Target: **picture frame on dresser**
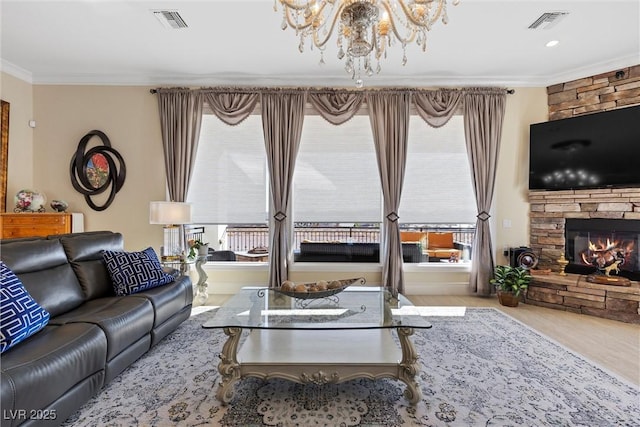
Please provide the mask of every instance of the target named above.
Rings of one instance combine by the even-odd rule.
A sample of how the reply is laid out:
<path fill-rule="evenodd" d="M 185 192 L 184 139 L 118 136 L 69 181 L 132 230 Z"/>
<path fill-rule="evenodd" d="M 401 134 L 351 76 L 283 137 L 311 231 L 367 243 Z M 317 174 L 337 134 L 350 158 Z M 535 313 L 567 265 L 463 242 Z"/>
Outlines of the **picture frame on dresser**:
<path fill-rule="evenodd" d="M 1 108 L 0 131 L 0 212 L 6 212 L 6 206 L 7 182 L 8 158 L 9 132 L 9 121 L 10 103 L 0 99 Z"/>

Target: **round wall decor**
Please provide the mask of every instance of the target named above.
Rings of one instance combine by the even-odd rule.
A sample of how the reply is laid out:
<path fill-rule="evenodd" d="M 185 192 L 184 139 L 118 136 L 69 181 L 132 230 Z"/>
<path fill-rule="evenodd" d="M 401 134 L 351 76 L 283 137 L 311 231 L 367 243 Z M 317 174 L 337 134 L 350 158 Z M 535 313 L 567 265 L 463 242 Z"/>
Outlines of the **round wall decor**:
<path fill-rule="evenodd" d="M 70 163 L 70 173 L 72 186 L 84 196 L 87 203 L 91 208 L 97 211 L 105 210 L 112 202 L 116 194 L 123 186 L 126 175 L 126 167 L 122 157 L 111 145 L 109 138 L 102 132 L 98 130 L 92 130 L 81 139 Z M 91 197 L 102 193 L 109 188 L 109 195 L 105 203 L 99 206 L 94 203 Z M 102 145 L 93 147 L 85 152 L 88 142 L 95 136 L 101 139 Z"/>

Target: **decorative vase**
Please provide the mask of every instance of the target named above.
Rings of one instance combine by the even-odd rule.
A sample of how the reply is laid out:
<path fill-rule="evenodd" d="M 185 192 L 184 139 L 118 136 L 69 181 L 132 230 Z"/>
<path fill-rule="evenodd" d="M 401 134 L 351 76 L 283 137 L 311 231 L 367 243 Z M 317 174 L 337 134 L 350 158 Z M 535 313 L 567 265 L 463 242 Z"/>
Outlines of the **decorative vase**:
<path fill-rule="evenodd" d="M 498 289 L 497 293 L 500 304 L 504 306 L 513 307 L 517 307 L 519 304 L 519 296 L 515 296 L 515 294 L 511 292 L 507 292 L 499 290 Z"/>
<path fill-rule="evenodd" d="M 50 204 L 51 208 L 55 210 L 53 211 L 60 212 L 65 212 L 68 207 L 68 203 L 66 201 L 62 200 L 53 200 Z"/>
<path fill-rule="evenodd" d="M 560 268 L 559 275 L 564 276 L 566 276 L 565 269 L 569 262 L 569 261 L 565 259 L 564 252 L 557 261 L 560 266 Z"/>
<path fill-rule="evenodd" d="M 200 245 L 197 250 L 199 256 L 204 256 L 208 255 L 208 244 L 204 244 L 206 245 Z"/>
<path fill-rule="evenodd" d="M 23 189 L 18 192 L 14 198 L 15 206 L 14 212 L 45 212 L 46 198 L 44 194 L 37 191 L 32 190 L 28 189 Z"/>

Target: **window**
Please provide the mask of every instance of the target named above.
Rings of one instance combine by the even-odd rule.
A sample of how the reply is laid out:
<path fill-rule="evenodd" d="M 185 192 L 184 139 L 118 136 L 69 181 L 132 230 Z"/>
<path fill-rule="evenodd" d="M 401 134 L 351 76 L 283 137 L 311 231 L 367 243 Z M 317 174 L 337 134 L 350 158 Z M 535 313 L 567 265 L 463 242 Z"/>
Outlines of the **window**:
<path fill-rule="evenodd" d="M 412 116 L 410 120 L 407 161 L 401 202 L 399 212 L 401 229 L 433 233 L 440 233 L 422 241 L 428 246 L 422 250 L 429 255 L 428 260 L 438 262 L 442 259 L 469 259 L 475 229 L 476 205 L 472 185 L 470 168 L 465 142 L 463 116 L 455 115 L 441 128 L 433 128 L 418 116 Z M 446 234 L 453 235 L 452 251 L 437 251 L 429 249 L 439 246 L 435 242 L 443 239 Z"/>
<path fill-rule="evenodd" d="M 378 245 L 381 213 L 381 191 L 375 151 L 368 116 L 357 115 L 347 122 L 338 126 L 332 125 L 318 115 L 306 115 L 304 124 L 294 177 L 293 202 L 295 260 L 300 261 L 355 261 L 351 256 L 308 256 L 312 248 L 311 243 L 321 245 L 313 250 L 324 250 L 320 246 L 339 241 L 346 244 L 357 243 Z M 374 262 L 380 261 L 375 254 L 367 258 Z"/>
<path fill-rule="evenodd" d="M 294 259 L 298 261 L 356 261 L 355 253 L 359 262 L 379 262 L 379 248 L 369 254 L 368 249 L 379 247 L 382 216 L 382 194 L 374 144 L 368 115 L 357 115 L 341 126 L 332 125 L 317 115 L 306 115 L 295 169 L 292 193 L 292 207 L 294 226 Z M 193 203 L 194 224 L 208 224 L 206 238 L 213 243 L 221 242 L 216 249 L 230 249 L 237 252 L 269 245 L 268 212 L 268 174 L 260 115 L 253 115 L 237 126 L 228 126 L 213 115 L 204 115 L 199 146 L 188 201 Z M 439 231 L 453 231 L 456 240 L 471 244 L 474 232 L 476 209 L 465 142 L 462 116 L 454 116 L 447 125 L 437 129 L 432 128 L 417 116 L 412 116 L 410 122 L 407 165 L 399 213 L 402 230 Z M 349 256 L 302 258 L 301 243 L 339 242 L 347 244 L 363 243 L 364 253 L 349 251 Z"/>
<path fill-rule="evenodd" d="M 436 129 L 431 127 L 418 116 L 412 116 L 410 120 L 407 161 L 399 214 L 402 224 L 475 224 L 477 211 L 473 191 L 464 133 L 463 117 L 457 114 L 443 127 Z"/>
<path fill-rule="evenodd" d="M 356 116 L 344 124 L 336 126 L 329 123 L 319 116 L 309 115 L 305 117 L 294 177 L 293 202 L 294 221 L 316 223 L 379 223 L 381 216 L 381 190 L 374 146 L 368 116 Z"/>
<path fill-rule="evenodd" d="M 213 115 L 204 114 L 202 122 L 199 146 L 187 200 L 193 204 L 193 220 L 195 224 L 217 224 L 217 227 L 206 227 L 208 241 L 223 242 L 215 249 L 230 249 L 236 251 L 245 251 L 264 244 L 268 237 L 267 218 L 267 168 L 261 120 L 260 115 L 252 115 L 236 126 L 229 126 Z M 252 240 L 245 238 L 249 235 L 237 234 L 238 224 L 246 224 L 252 231 Z M 229 232 L 232 224 L 234 232 Z"/>

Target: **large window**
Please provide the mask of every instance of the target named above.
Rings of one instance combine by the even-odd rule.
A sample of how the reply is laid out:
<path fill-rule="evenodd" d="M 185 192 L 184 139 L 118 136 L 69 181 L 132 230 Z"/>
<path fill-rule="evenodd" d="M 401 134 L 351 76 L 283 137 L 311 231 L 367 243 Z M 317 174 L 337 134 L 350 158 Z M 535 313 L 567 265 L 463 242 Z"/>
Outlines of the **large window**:
<path fill-rule="evenodd" d="M 229 126 L 213 115 L 203 115 L 199 145 L 187 200 L 193 204 L 193 221 L 197 224 L 209 224 L 206 229 L 207 238 L 213 241 L 219 249 L 229 249 L 237 251 L 246 251 L 258 246 L 263 246 L 268 237 L 267 216 L 267 168 L 261 120 L 260 115 L 252 115 L 237 126 Z M 239 224 L 249 224 L 252 232 L 245 235 L 236 233 Z M 251 234 L 252 240 L 246 239 Z"/>
<path fill-rule="evenodd" d="M 294 226 L 294 243 L 297 259 L 302 260 L 297 253 L 304 241 L 359 243 L 379 242 L 379 230 L 381 214 L 381 194 L 375 154 L 368 116 L 355 116 L 349 121 L 339 126 L 332 125 L 318 115 L 306 116 L 305 120 L 294 178 L 293 200 Z M 323 260 L 320 256 L 312 260 Z"/>
<path fill-rule="evenodd" d="M 432 128 L 418 116 L 411 116 L 408 143 L 408 150 L 404 184 L 399 212 L 401 224 L 474 224 L 477 211 L 473 191 L 464 133 L 463 116 L 456 115 L 442 128 Z"/>
<path fill-rule="evenodd" d="M 347 122 L 339 126 L 332 125 L 321 117 L 313 115 L 305 117 L 300 146 L 295 169 L 293 195 L 294 217 L 296 222 L 321 223 L 379 223 L 381 216 L 381 190 L 376 158 L 368 116 L 356 116 Z"/>
<path fill-rule="evenodd" d="M 383 213 L 381 186 L 369 116 L 357 115 L 344 124 L 335 127 L 317 115 L 306 115 L 293 180 L 292 205 L 294 228 L 292 239 L 296 260 L 305 261 L 301 256 L 301 243 L 341 242 L 347 244 L 362 243 L 365 248 L 379 246 Z M 220 243 L 219 248 L 237 251 L 247 251 L 259 246 L 268 246 L 268 180 L 265 149 L 260 115 L 253 115 L 237 126 L 228 126 L 212 115 L 204 115 L 200 141 L 188 199 L 194 206 L 194 223 L 209 224 L 207 230 L 217 234 L 209 239 Z M 473 236 L 476 210 L 466 149 L 462 116 L 454 116 L 444 127 L 433 129 L 417 116 L 412 116 L 410 122 L 407 164 L 399 214 L 402 230 L 437 231 L 455 231 L 457 239 L 470 244 Z M 312 261 L 354 261 L 349 257 L 311 257 Z M 367 260 L 378 262 L 377 255 L 367 253 Z"/>

